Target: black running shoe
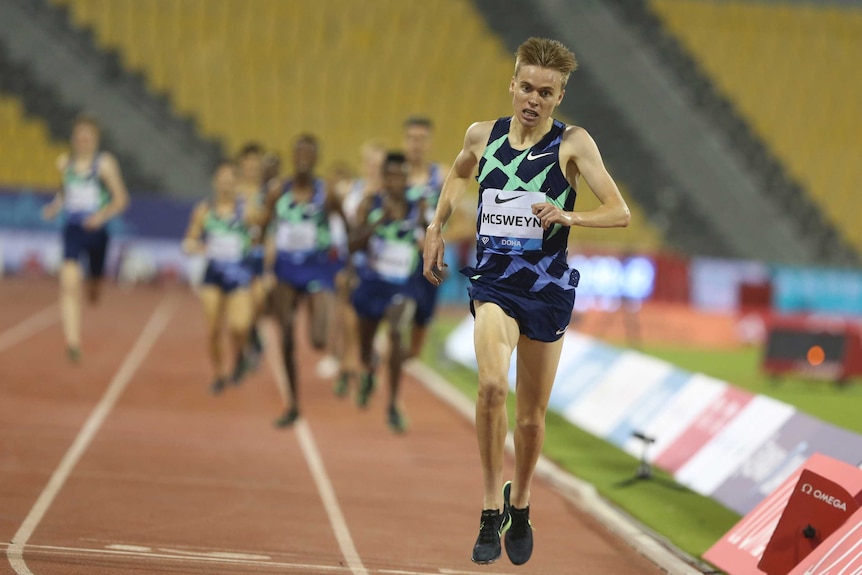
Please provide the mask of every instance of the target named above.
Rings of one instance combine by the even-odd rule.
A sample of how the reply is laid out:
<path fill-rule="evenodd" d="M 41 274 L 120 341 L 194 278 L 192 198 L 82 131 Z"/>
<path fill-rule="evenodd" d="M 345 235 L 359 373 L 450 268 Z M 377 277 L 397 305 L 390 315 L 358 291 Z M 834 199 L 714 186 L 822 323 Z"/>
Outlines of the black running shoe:
<path fill-rule="evenodd" d="M 234 385 L 240 385 L 242 381 L 254 368 L 254 361 L 251 356 L 255 354 L 253 352 L 245 351 L 237 356 L 235 366 L 231 378 L 231 383 Z"/>
<path fill-rule="evenodd" d="M 364 374 L 360 375 L 359 389 L 357 395 L 357 405 L 361 408 L 365 408 L 368 404 L 369 399 L 376 386 L 376 382 L 374 376 L 368 372 Z"/>
<path fill-rule="evenodd" d="M 338 377 L 336 378 L 333 390 L 337 397 L 344 397 L 348 394 L 349 388 L 349 380 L 352 374 L 346 373 L 340 373 Z"/>
<path fill-rule="evenodd" d="M 525 563 L 530 559 L 533 548 L 533 535 L 531 523 L 529 517 L 529 504 L 526 508 L 520 509 L 513 507 L 509 507 L 509 513 L 511 520 L 511 524 L 505 536 L 505 546 L 507 554 L 511 562 L 516 565 L 521 565 Z"/>
<path fill-rule="evenodd" d="M 402 412 L 395 404 L 389 406 L 387 414 L 387 423 L 389 427 L 394 433 L 401 434 L 407 432 L 407 423 L 406 418 Z"/>
<path fill-rule="evenodd" d="M 292 426 L 300 416 L 299 409 L 295 407 L 288 408 L 279 418 L 275 420 L 274 425 L 278 428 L 284 428 Z"/>
<path fill-rule="evenodd" d="M 263 350 L 263 342 L 258 329 L 256 325 L 253 325 L 250 330 L 249 335 L 249 345 L 253 351 L 258 355 L 262 354 Z"/>
<path fill-rule="evenodd" d="M 75 346 L 71 346 L 67 348 L 67 357 L 70 363 L 77 364 L 81 363 L 81 353 L 79 348 Z"/>
<path fill-rule="evenodd" d="M 500 538 L 502 533 L 508 525 L 508 517 L 502 512 L 495 510 L 483 510 L 481 515 L 479 535 L 474 546 L 472 554 L 472 562 L 479 564 L 489 564 L 495 562 L 502 554 Z"/>
<path fill-rule="evenodd" d="M 226 379 L 222 377 L 218 377 L 210 386 L 209 390 L 212 395 L 218 395 L 223 392 L 227 384 Z"/>

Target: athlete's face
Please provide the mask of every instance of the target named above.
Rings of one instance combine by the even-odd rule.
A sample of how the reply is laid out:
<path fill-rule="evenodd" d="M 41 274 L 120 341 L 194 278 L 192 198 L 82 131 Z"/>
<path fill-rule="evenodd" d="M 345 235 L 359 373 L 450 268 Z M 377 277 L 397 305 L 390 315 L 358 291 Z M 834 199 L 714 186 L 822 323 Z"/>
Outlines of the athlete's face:
<path fill-rule="evenodd" d="M 361 158 L 361 162 L 363 175 L 367 178 L 377 178 L 377 175 L 381 173 L 383 162 L 385 158 L 385 151 L 378 148 L 369 146 L 362 149 Z"/>
<path fill-rule="evenodd" d="M 263 174 L 263 164 L 262 155 L 257 153 L 248 153 L 240 158 L 239 163 L 239 177 L 246 182 L 260 182 Z"/>
<path fill-rule="evenodd" d="M 71 143 L 73 151 L 75 155 L 87 155 L 95 153 L 98 148 L 99 142 L 99 131 L 97 127 L 87 123 L 80 123 L 74 127 L 71 138 Z"/>
<path fill-rule="evenodd" d="M 233 166 L 225 164 L 226 165 L 219 166 L 213 175 L 212 184 L 216 197 L 224 199 L 233 197 L 235 193 L 237 180 L 236 177 L 236 172 Z"/>
<path fill-rule="evenodd" d="M 300 141 L 295 145 L 293 159 L 295 172 L 298 174 L 309 174 L 313 172 L 317 161 L 317 148 L 314 143 L 305 141 Z"/>
<path fill-rule="evenodd" d="M 562 75 L 559 71 L 532 65 L 521 65 L 512 80 L 510 86 L 510 92 L 513 98 L 514 116 L 526 127 L 534 127 L 543 124 L 552 114 L 561 101 L 565 91 L 562 87 Z"/>
<path fill-rule="evenodd" d="M 408 177 L 408 168 L 406 164 L 395 162 L 388 162 L 383 167 L 383 185 L 384 191 L 388 196 L 396 198 L 403 198 L 407 187 Z"/>
<path fill-rule="evenodd" d="M 432 132 L 428 127 L 420 125 L 412 125 L 405 128 L 403 140 L 404 153 L 410 163 L 422 163 L 429 153 L 432 141 Z"/>

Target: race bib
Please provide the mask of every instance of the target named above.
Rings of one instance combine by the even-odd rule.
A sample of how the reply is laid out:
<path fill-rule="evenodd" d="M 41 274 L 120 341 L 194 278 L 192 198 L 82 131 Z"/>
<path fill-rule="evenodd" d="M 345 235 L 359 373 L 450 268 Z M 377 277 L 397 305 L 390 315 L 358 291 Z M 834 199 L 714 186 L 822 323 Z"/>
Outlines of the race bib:
<path fill-rule="evenodd" d="M 316 250 L 317 240 L 317 228 L 314 222 L 308 221 L 300 222 L 280 222 L 276 234 L 276 245 L 278 250 L 284 252 L 310 252 Z"/>
<path fill-rule="evenodd" d="M 541 249 L 544 231 L 539 218 L 532 213 L 532 205 L 547 201 L 544 192 L 506 191 L 491 189 L 485 189 L 482 198 L 482 211 L 479 229 L 480 240 L 487 248 L 500 249 L 508 253 Z"/>
<path fill-rule="evenodd" d="M 70 185 L 66 192 L 65 203 L 66 208 L 69 212 L 76 213 L 89 213 L 96 212 L 99 208 L 100 189 L 98 183 L 91 181 Z"/>
<path fill-rule="evenodd" d="M 244 244 L 243 240 L 240 236 L 233 234 L 215 234 L 207 238 L 207 256 L 210 260 L 222 262 L 238 262 L 242 260 Z"/>
<path fill-rule="evenodd" d="M 376 256 L 371 262 L 372 269 L 384 279 L 396 283 L 405 283 L 415 270 L 417 252 L 415 245 L 406 243 L 382 240 L 377 247 Z"/>

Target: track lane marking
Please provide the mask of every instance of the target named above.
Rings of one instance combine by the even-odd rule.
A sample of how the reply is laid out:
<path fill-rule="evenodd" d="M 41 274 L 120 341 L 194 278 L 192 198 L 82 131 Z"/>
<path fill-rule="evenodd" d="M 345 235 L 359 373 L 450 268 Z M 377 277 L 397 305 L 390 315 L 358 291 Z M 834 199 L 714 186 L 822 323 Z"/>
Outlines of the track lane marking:
<path fill-rule="evenodd" d="M 338 544 L 347 565 L 353 575 L 368 575 L 368 571 L 363 564 L 357 551 L 335 492 L 310 428 L 304 418 L 300 418 L 294 425 L 296 436 L 319 493 Z M 268 364 L 281 389 L 287 389 L 285 372 L 278 363 L 274 354 L 267 354 Z M 268 341 L 274 341 L 274 337 L 268 337 Z"/>
<path fill-rule="evenodd" d="M 0 333 L 0 353 L 4 352 L 46 328 L 56 323 L 59 319 L 59 313 L 58 304 L 55 302 L 22 320 L 11 327 Z"/>
<path fill-rule="evenodd" d="M 73 470 L 87 449 L 124 390 L 146 357 L 159 336 L 168 324 L 177 306 L 177 298 L 165 296 L 156 308 L 132 348 L 126 356 L 98 403 L 88 417 L 75 439 L 51 477 L 6 549 L 7 558 L 17 575 L 34 575 L 27 565 L 23 557 L 24 548 Z"/>

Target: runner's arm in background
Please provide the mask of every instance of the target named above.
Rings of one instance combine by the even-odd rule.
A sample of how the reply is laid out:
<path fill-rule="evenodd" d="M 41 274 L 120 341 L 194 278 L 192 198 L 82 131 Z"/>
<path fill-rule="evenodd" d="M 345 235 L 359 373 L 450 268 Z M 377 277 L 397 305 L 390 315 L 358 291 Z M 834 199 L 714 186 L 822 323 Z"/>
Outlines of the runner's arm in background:
<path fill-rule="evenodd" d="M 90 229 L 97 229 L 101 227 L 112 218 L 122 213 L 127 209 L 129 202 L 128 192 L 122 176 L 118 162 L 111 153 L 103 152 L 98 166 L 99 172 L 98 176 L 105 184 L 111 196 L 109 203 L 84 221 L 84 227 Z"/>
<path fill-rule="evenodd" d="M 205 253 L 206 249 L 203 241 L 202 241 L 204 221 L 208 207 L 206 201 L 202 201 L 196 205 L 191 215 L 190 219 L 182 244 L 182 248 L 184 252 L 190 255 L 199 255 Z"/>

